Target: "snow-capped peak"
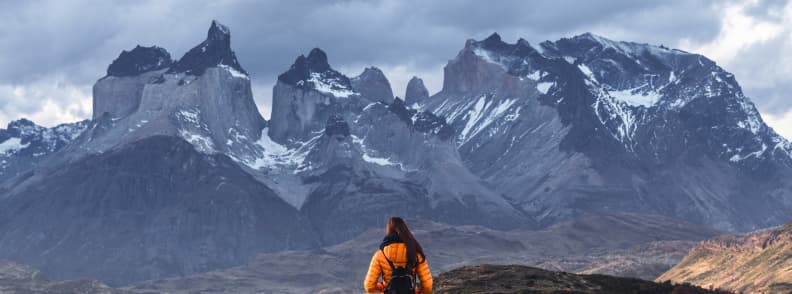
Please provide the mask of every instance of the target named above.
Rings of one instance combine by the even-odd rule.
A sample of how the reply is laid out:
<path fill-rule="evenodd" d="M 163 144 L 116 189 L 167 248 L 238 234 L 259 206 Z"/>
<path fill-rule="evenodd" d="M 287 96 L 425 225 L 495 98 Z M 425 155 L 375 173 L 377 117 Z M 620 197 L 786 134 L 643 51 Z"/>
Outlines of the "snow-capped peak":
<path fill-rule="evenodd" d="M 355 94 L 350 79 L 337 71 L 331 68 L 328 62 L 326 53 L 318 48 L 314 48 L 307 56 L 301 55 L 297 58 L 289 70 L 279 76 L 278 80 L 287 84 L 295 86 L 302 89 L 311 89 L 340 98 L 348 97 Z"/>

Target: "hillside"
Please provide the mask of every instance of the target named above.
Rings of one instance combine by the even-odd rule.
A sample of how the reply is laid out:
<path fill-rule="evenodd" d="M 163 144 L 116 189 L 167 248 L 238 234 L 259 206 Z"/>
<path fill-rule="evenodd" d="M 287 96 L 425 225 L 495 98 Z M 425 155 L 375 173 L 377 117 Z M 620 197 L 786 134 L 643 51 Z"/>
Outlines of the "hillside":
<path fill-rule="evenodd" d="M 740 292 L 753 293 L 757 292 L 780 293 L 792 293 L 792 222 L 782 227 L 767 230 L 751 234 L 723 236 L 701 242 L 677 265 L 659 277 L 657 281 L 687 282 L 705 287 L 711 286 Z"/>
<path fill-rule="evenodd" d="M 436 293 L 472 294 L 477 293 L 605 293 L 613 294 L 626 293 L 726 293 L 724 292 L 712 291 L 689 285 L 673 285 L 669 283 L 658 283 L 632 278 L 622 278 L 603 275 L 579 275 L 561 272 L 548 271 L 531 267 L 512 265 L 480 265 L 459 268 L 439 275 L 436 279 Z"/>

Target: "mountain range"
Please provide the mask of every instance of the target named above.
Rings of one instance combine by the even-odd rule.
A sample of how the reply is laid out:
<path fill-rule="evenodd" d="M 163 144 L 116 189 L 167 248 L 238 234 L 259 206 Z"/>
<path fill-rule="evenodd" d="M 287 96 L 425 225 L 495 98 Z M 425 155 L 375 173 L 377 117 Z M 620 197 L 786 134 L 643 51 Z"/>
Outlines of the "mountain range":
<path fill-rule="evenodd" d="M 42 269 L 54 278 L 95 277 L 113 286 L 232 267 L 247 262 L 260 253 L 315 249 L 340 244 L 384 223 L 392 215 L 453 225 L 474 225 L 496 230 L 540 229 L 589 214 L 619 214 L 656 215 L 729 231 L 747 231 L 781 224 L 792 218 L 792 145 L 766 125 L 733 76 L 703 56 L 661 46 L 613 41 L 589 33 L 533 46 L 523 39 L 507 44 L 496 33 L 481 41 L 469 40 L 444 69 L 443 89 L 431 96 L 419 77 L 410 80 L 403 99 L 395 96 L 383 71 L 371 66 L 352 78 L 332 68 L 328 54 L 317 48 L 295 59 L 273 86 L 271 120 L 264 120 L 254 103 L 249 76 L 232 50 L 230 29 L 213 21 L 204 40 L 175 61 L 164 48 L 138 46 L 119 55 L 93 87 L 92 119 L 46 129 L 22 118 L 0 131 L 0 258 L 15 260 Z"/>

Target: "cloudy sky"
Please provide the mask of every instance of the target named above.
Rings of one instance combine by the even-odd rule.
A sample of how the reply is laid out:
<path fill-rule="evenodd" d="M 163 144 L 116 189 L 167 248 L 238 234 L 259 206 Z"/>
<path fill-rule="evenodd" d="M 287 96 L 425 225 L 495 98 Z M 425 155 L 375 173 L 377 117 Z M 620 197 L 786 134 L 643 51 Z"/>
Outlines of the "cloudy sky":
<path fill-rule="evenodd" d="M 0 1 L 0 126 L 15 118 L 26 117 L 47 126 L 91 117 L 91 87 L 121 50 L 130 49 L 137 45 L 166 47 L 175 59 L 203 40 L 211 20 L 215 18 L 232 29 L 232 44 L 243 66 L 251 74 L 256 100 L 263 115 L 268 118 L 272 84 L 278 74 L 286 70 L 296 57 L 318 46 L 327 52 L 332 66 L 351 76 L 359 74 L 365 66 L 376 65 L 388 75 L 395 93 L 402 97 L 407 80 L 413 75 L 422 76 L 431 92 L 439 91 L 442 80 L 442 66 L 463 47 L 466 38 L 481 39 L 496 31 L 511 43 L 522 37 L 533 43 L 590 32 L 613 39 L 664 45 L 706 55 L 734 74 L 769 124 L 788 138 L 792 138 L 792 42 L 792 1 L 708 1 L 684 0 L 650 1 L 617 0 L 585 1 L 554 0 L 546 1 L 259 1 L 64 1 Z"/>

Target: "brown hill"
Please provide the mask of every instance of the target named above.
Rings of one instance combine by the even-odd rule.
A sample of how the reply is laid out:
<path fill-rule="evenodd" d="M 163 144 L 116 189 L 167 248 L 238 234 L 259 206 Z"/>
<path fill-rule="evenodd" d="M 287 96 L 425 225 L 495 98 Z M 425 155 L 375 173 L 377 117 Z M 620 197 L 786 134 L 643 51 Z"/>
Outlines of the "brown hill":
<path fill-rule="evenodd" d="M 732 235 L 722 236 L 703 241 L 693 248 L 687 256 L 677 265 L 659 277 L 657 281 L 687 282 L 704 287 L 717 287 L 745 293 L 792 293 L 792 222 L 785 226 L 745 235 Z"/>

